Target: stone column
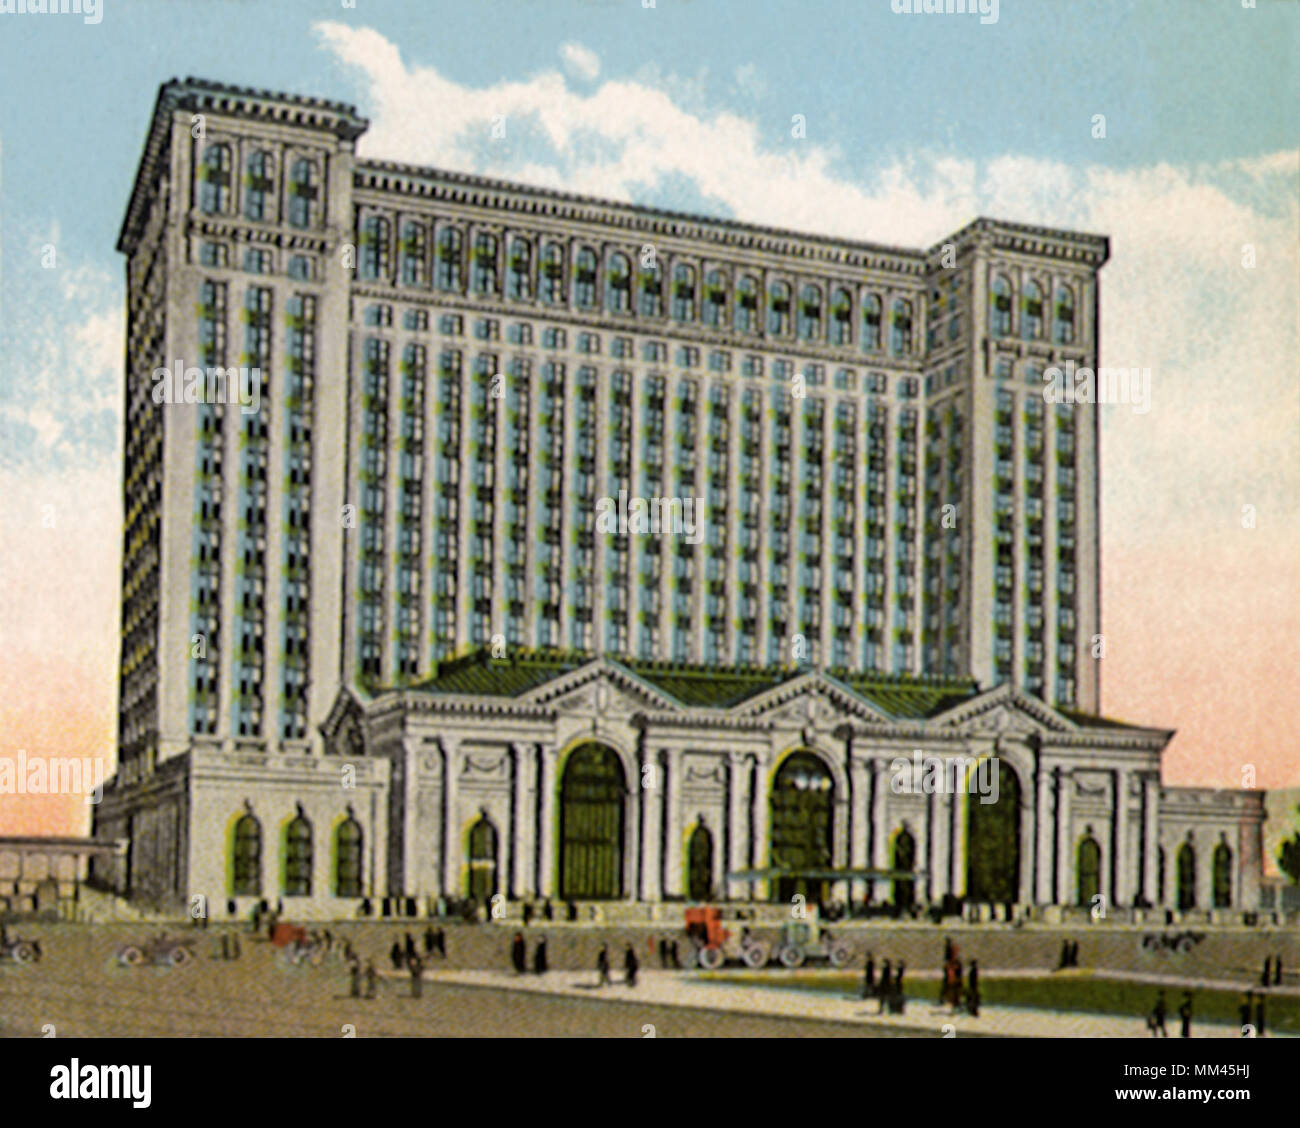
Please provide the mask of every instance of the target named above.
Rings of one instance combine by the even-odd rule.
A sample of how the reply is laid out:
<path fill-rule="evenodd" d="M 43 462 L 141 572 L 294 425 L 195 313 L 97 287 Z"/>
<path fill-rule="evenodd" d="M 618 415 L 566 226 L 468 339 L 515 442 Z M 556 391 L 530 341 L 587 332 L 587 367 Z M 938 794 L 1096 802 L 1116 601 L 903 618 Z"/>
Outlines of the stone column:
<path fill-rule="evenodd" d="M 1113 862 L 1112 885 L 1112 906 L 1120 908 L 1133 905 L 1134 889 L 1129 844 L 1128 809 L 1130 772 L 1120 769 L 1113 772 L 1114 806 L 1112 856 Z"/>
<path fill-rule="evenodd" d="M 535 762 L 527 744 L 515 743 L 511 746 L 513 767 L 512 780 L 511 836 L 513 855 L 511 872 L 513 897 L 528 898 L 534 896 L 536 891 L 535 881 L 534 844 Z"/>
<path fill-rule="evenodd" d="M 930 796 L 927 833 L 929 848 L 929 873 L 927 877 L 928 898 L 932 904 L 940 904 L 948 891 L 949 837 L 952 815 L 952 796 L 946 789 Z"/>
<path fill-rule="evenodd" d="M 755 763 L 751 799 L 752 857 L 756 868 L 767 868 L 770 863 L 769 820 L 770 808 L 766 783 L 768 776 L 763 760 Z M 751 895 L 754 900 L 766 900 L 770 894 L 769 884 L 765 881 L 750 884 Z"/>
<path fill-rule="evenodd" d="M 882 869 L 890 868 L 892 860 L 887 857 L 887 830 L 888 762 L 883 758 L 878 757 L 871 760 L 872 780 L 871 805 L 871 868 Z M 871 901 L 877 903 L 889 898 L 890 883 L 872 882 Z"/>
<path fill-rule="evenodd" d="M 1143 835 L 1142 890 L 1143 897 L 1152 907 L 1159 904 L 1158 870 L 1160 781 L 1158 771 L 1143 775 Z"/>
<path fill-rule="evenodd" d="M 1040 906 L 1053 903 L 1054 876 L 1053 871 L 1053 830 L 1051 809 L 1052 787 L 1052 775 L 1051 770 L 1040 766 L 1035 775 L 1037 807 L 1037 832 L 1035 837 L 1036 871 L 1035 900 Z"/>
<path fill-rule="evenodd" d="M 539 759 L 538 808 L 539 813 L 538 828 L 540 839 L 537 845 L 537 889 L 544 898 L 556 895 L 555 872 L 555 844 L 558 833 L 556 803 L 558 749 L 553 745 L 541 745 Z"/>
<path fill-rule="evenodd" d="M 1072 904 L 1074 892 L 1072 847 L 1073 837 L 1071 826 L 1071 803 L 1073 784 L 1072 773 L 1059 767 L 1056 772 L 1057 795 L 1056 812 L 1056 871 L 1055 900 L 1058 905 Z"/>
<path fill-rule="evenodd" d="M 968 806 L 971 798 L 965 787 L 954 794 L 951 806 L 950 843 L 951 871 L 950 890 L 958 899 L 964 897 L 966 892 L 966 829 L 968 821 Z"/>
<path fill-rule="evenodd" d="M 745 753 L 731 752 L 728 775 L 728 817 L 727 836 L 728 850 L 727 867 L 732 872 L 747 868 L 750 833 L 746 811 L 749 770 L 749 757 Z M 733 900 L 742 898 L 751 887 L 746 883 L 724 881 L 723 886 L 728 898 Z"/>
<path fill-rule="evenodd" d="M 1208 911 L 1213 907 L 1212 888 L 1213 852 L 1218 844 L 1218 837 L 1213 837 L 1211 832 L 1198 834 L 1195 840 L 1195 858 L 1194 885 L 1196 900 L 1195 908 L 1199 911 Z"/>
<path fill-rule="evenodd" d="M 460 768 L 459 741 L 443 737 L 441 741 L 443 753 L 442 889 L 444 896 L 452 897 L 460 894 L 459 881 L 461 858 L 459 835 L 460 822 L 458 810 L 458 789 Z M 412 821 L 408 813 L 407 822 Z"/>
<path fill-rule="evenodd" d="M 662 897 L 664 784 L 664 771 L 656 753 L 643 747 L 641 760 L 644 785 L 641 792 L 643 813 L 642 826 L 642 842 L 641 899 L 648 902 L 659 902 Z"/>
<path fill-rule="evenodd" d="M 668 772 L 666 801 L 668 805 L 666 816 L 668 830 L 665 854 L 665 869 L 664 894 L 679 897 L 683 895 L 682 830 L 682 775 L 684 768 L 684 754 L 681 748 L 668 748 L 667 752 Z"/>
<path fill-rule="evenodd" d="M 869 852 L 871 785 L 870 781 L 871 761 L 854 756 L 850 763 L 851 792 L 849 865 L 853 868 L 866 868 L 870 865 Z"/>

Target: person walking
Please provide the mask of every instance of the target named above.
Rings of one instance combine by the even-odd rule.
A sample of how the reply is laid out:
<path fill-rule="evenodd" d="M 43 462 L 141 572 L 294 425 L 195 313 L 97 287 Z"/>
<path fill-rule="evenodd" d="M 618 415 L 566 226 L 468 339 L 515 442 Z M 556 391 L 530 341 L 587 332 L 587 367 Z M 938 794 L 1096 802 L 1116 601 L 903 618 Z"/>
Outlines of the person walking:
<path fill-rule="evenodd" d="M 543 919 L 549 922 L 553 920 L 553 909 L 552 902 L 548 896 L 544 901 L 542 911 Z"/>
<path fill-rule="evenodd" d="M 864 975 L 861 990 L 861 998 L 865 1000 L 873 996 L 875 988 L 875 965 L 873 954 L 868 952 L 864 966 Z"/>
<path fill-rule="evenodd" d="M 434 952 L 436 944 L 436 936 L 431 925 L 428 925 L 425 930 L 423 936 L 424 951 L 427 956 L 431 956 Z"/>
<path fill-rule="evenodd" d="M 633 945 L 629 943 L 626 947 L 624 960 L 625 974 L 625 984 L 629 987 L 636 987 L 637 975 L 639 967 L 639 961 Z"/>
<path fill-rule="evenodd" d="M 361 998 L 361 984 L 362 972 L 358 961 L 353 961 L 350 968 L 350 996 L 353 998 Z"/>
<path fill-rule="evenodd" d="M 980 1002 L 978 965 L 977 960 L 972 959 L 969 966 L 967 994 L 967 1005 L 968 1013 L 973 1017 L 978 1017 Z"/>
<path fill-rule="evenodd" d="M 514 969 L 517 974 L 524 974 L 527 969 L 526 945 L 522 932 L 517 932 L 513 939 L 511 947 L 511 958 Z"/>
<path fill-rule="evenodd" d="M 1279 953 L 1274 960 L 1274 968 L 1273 985 L 1281 985 L 1282 981 L 1282 971 L 1283 965 L 1282 958 Z"/>
<path fill-rule="evenodd" d="M 886 959 L 882 962 L 880 982 L 877 987 L 878 1008 L 876 1014 L 882 1014 L 888 1001 L 889 986 L 891 981 L 892 967 L 891 960 Z"/>
<path fill-rule="evenodd" d="M 610 964 L 608 950 L 608 946 L 603 944 L 598 954 L 597 960 L 598 982 L 597 987 L 603 987 L 610 984 Z"/>
<path fill-rule="evenodd" d="M 374 1000 L 377 996 L 378 974 L 374 964 L 373 960 L 368 960 L 366 966 L 365 972 L 366 984 L 366 991 L 365 998 Z"/>
<path fill-rule="evenodd" d="M 1149 1019 L 1149 1026 L 1153 1037 L 1168 1037 L 1167 1030 L 1165 1025 L 1167 1010 L 1164 991 L 1160 990 L 1157 994 L 1157 998 Z"/>
<path fill-rule="evenodd" d="M 538 942 L 535 949 L 533 961 L 533 973 L 539 975 L 544 975 L 548 970 L 547 943 L 544 935 Z"/>
<path fill-rule="evenodd" d="M 409 931 L 404 934 L 404 952 L 408 962 L 417 956 L 416 944 L 412 935 Z"/>
<path fill-rule="evenodd" d="M 1272 965 L 1272 960 L 1271 956 L 1266 956 L 1264 961 L 1262 974 L 1260 980 L 1261 986 L 1268 987 L 1271 981 Z"/>
<path fill-rule="evenodd" d="M 1241 1037 L 1249 1037 L 1248 1028 L 1252 1025 L 1254 994 L 1251 990 L 1244 994 L 1239 1010 L 1239 1023 L 1241 1027 Z"/>
<path fill-rule="evenodd" d="M 531 901 L 525 901 L 522 908 L 522 919 L 525 927 L 530 926 L 533 916 L 534 909 Z"/>
<path fill-rule="evenodd" d="M 1255 997 L 1254 1014 L 1255 1037 L 1261 1037 L 1265 1036 L 1265 996 L 1261 993 Z"/>
<path fill-rule="evenodd" d="M 435 936 L 436 944 L 436 950 L 439 957 L 445 960 L 447 956 L 446 943 L 446 936 L 445 929 L 440 925 L 436 930 Z"/>
<path fill-rule="evenodd" d="M 423 963 L 418 954 L 412 954 L 408 962 L 409 969 L 412 981 L 411 987 L 412 997 L 417 999 L 422 997 L 422 981 Z"/>
<path fill-rule="evenodd" d="M 1181 1021 L 1181 1037 L 1186 1038 L 1191 1038 L 1192 1002 L 1190 993 L 1184 991 L 1184 996 L 1179 1008 L 1179 1013 Z"/>
<path fill-rule="evenodd" d="M 404 962 L 404 955 L 402 946 L 400 942 L 395 940 L 390 951 L 390 958 L 394 969 L 399 971 L 403 968 Z"/>
<path fill-rule="evenodd" d="M 903 977 L 906 966 L 905 962 L 900 960 L 895 973 L 891 1013 L 901 1014 L 905 1013 L 905 1007 L 906 1003 L 903 985 Z"/>

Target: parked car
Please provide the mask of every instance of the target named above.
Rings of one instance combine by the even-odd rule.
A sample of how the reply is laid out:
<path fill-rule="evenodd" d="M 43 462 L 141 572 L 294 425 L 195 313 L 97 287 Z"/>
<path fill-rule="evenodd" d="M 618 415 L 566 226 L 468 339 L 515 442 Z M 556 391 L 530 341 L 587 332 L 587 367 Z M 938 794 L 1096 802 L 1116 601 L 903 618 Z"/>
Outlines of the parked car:
<path fill-rule="evenodd" d="M 192 962 L 195 958 L 192 939 L 169 938 L 164 933 L 136 944 L 127 944 L 118 950 L 118 961 L 127 966 L 137 967 L 146 965 L 179 967 Z"/>
<path fill-rule="evenodd" d="M 842 968 L 849 965 L 853 957 L 852 949 L 845 943 L 834 938 L 828 930 L 820 926 L 815 919 L 790 920 L 784 924 L 776 952 L 779 962 L 786 968 L 793 969 L 803 966 L 806 961 L 825 962 L 835 968 Z"/>
<path fill-rule="evenodd" d="M 738 935 L 723 926 L 723 911 L 717 906 L 687 908 L 685 912 L 686 932 L 693 945 L 687 952 L 688 965 L 701 967 L 707 970 L 716 970 L 728 963 L 742 963 L 754 969 L 766 966 L 770 958 L 770 946 L 764 941 L 752 935 L 747 927 L 743 927 Z"/>

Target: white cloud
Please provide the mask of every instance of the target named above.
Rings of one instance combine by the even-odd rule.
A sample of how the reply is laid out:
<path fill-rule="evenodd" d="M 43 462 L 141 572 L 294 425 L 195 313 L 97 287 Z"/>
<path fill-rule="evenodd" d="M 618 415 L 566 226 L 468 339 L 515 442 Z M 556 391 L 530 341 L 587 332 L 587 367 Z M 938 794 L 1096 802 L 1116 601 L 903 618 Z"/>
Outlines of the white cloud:
<path fill-rule="evenodd" d="M 560 50 L 561 56 L 569 70 L 579 77 L 590 81 L 596 79 L 600 72 L 600 60 L 598 55 L 590 49 L 576 42 L 570 42 L 563 45 Z"/>

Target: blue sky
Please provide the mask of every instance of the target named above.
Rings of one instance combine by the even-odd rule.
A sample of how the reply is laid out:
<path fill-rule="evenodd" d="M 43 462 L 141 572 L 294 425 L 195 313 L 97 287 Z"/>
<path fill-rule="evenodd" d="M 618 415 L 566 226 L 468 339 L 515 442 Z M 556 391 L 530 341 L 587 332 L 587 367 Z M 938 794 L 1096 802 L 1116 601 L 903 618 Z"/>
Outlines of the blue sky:
<path fill-rule="evenodd" d="M 1181 730 L 1170 756 L 1175 780 L 1237 784 L 1243 756 L 1268 748 L 1265 786 L 1294 781 L 1300 753 L 1291 695 L 1276 671 L 1300 668 L 1300 294 L 1298 4 L 1285 0 L 1142 0 L 1002 0 L 995 25 L 970 15 L 894 14 L 889 0 L 793 3 L 752 0 L 482 0 L 478 2 L 342 0 L 105 0 L 100 24 L 70 16 L 4 14 L 0 3 L 0 575 L 0 623 L 17 678 L 57 645 L 111 723 L 115 683 L 124 266 L 114 247 L 160 82 L 185 75 L 352 101 L 373 121 L 361 154 L 474 171 L 584 192 L 893 244 L 926 246 L 979 214 L 1109 234 L 1113 255 L 1102 276 L 1103 363 L 1152 368 L 1152 411 L 1140 416 L 1118 407 L 1103 414 L 1103 622 L 1111 637 L 1103 683 L 1106 710 Z M 496 114 L 509 121 L 507 140 L 493 143 L 488 127 Z M 1258 508 L 1258 526 L 1243 534 L 1242 505 Z M 38 686 L 18 684 L 16 701 L 33 700 Z M 805 115 L 806 137 L 791 136 L 794 114 Z M 1106 138 L 1093 137 L 1095 114 L 1105 114 Z"/>

